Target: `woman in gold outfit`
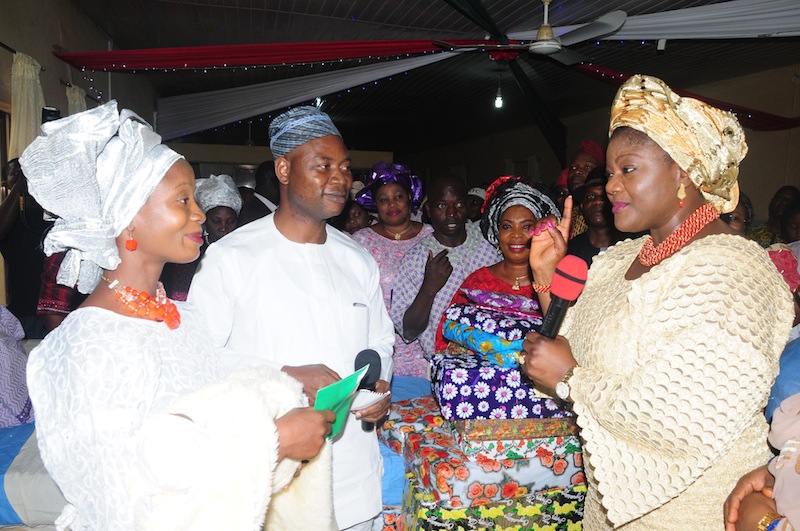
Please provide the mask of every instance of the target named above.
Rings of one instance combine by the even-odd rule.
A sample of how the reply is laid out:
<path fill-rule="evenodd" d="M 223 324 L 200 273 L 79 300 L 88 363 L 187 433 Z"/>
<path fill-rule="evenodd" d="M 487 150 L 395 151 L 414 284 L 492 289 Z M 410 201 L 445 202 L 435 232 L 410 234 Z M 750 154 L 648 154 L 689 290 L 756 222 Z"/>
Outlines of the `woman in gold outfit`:
<path fill-rule="evenodd" d="M 524 344 L 523 370 L 537 385 L 572 403 L 582 432 L 589 489 L 583 527 L 592 531 L 615 528 L 629 530 L 723 529 L 722 507 L 726 496 L 741 475 L 768 459 L 767 426 L 762 413 L 789 330 L 792 302 L 785 284 L 766 254 L 754 243 L 734 234 L 718 217 L 738 205 L 738 167 L 747 150 L 742 129 L 733 115 L 692 99 L 679 97 L 659 79 L 636 74 L 621 87 L 612 106 L 606 167 L 609 177 L 606 190 L 612 203 L 616 228 L 625 232 L 648 231 L 648 236 L 620 242 L 595 258 L 583 293 L 568 313 L 559 337 L 553 340 L 531 333 Z M 531 264 L 537 284 L 549 283 L 557 259 L 565 253 L 569 221 L 542 231 L 532 239 Z"/>

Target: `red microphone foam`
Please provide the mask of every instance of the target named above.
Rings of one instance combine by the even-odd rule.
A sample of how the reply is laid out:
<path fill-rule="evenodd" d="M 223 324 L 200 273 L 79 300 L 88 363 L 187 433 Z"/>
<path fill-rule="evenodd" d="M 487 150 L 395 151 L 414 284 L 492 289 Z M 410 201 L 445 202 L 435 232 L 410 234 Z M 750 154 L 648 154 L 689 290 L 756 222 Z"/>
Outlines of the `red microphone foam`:
<path fill-rule="evenodd" d="M 551 291 L 552 295 L 569 301 L 575 301 L 578 297 L 583 289 L 587 278 L 588 267 L 585 261 L 578 257 L 573 255 L 567 255 L 558 262 L 551 286 Z"/>

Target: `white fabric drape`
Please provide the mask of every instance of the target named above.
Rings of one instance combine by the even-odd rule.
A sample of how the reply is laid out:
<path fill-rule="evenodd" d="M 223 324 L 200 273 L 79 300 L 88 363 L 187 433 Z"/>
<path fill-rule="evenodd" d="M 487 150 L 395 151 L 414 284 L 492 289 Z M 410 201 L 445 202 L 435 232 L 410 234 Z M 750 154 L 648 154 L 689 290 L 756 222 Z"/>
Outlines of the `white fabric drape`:
<path fill-rule="evenodd" d="M 236 88 L 157 99 L 157 131 L 165 140 L 233 122 L 296 104 L 380 79 L 402 72 L 458 56 L 458 53 L 445 52 L 392 61 L 384 62 L 369 65 Z"/>
<path fill-rule="evenodd" d="M 251 117 L 383 78 L 396 73 L 419 67 L 459 55 L 456 53 L 445 52 L 433 54 L 249 86 L 204 93 L 162 98 L 157 101 L 157 130 L 166 140 Z M 620 31 L 602 38 L 607 40 L 708 39 L 720 39 L 800 36 L 800 0 L 733 0 L 717 4 L 628 17 Z M 536 29 L 529 31 L 511 33 L 507 37 L 517 40 L 535 40 Z M 557 35 L 562 35 L 583 25 L 553 28 Z"/>
<path fill-rule="evenodd" d="M 800 36 L 800 0 L 733 0 L 728 2 L 629 17 L 618 32 L 601 38 L 601 40 L 712 39 L 721 39 Z M 536 38 L 536 30 L 510 33 L 509 39 L 522 40 L 531 40 Z M 575 25 L 554 28 L 555 35 L 562 35 L 583 25 Z"/>
<path fill-rule="evenodd" d="M 41 121 L 41 115 L 45 102 L 40 80 L 41 65 L 31 57 L 23 53 L 17 52 L 14 56 L 12 67 L 11 95 L 12 99 L 9 157 L 10 159 L 19 157 L 27 146 L 35 139 L 38 134 Z"/>
<path fill-rule="evenodd" d="M 66 93 L 68 105 L 68 115 L 72 115 L 87 110 L 86 100 L 85 99 L 86 93 L 82 88 L 74 86 L 66 86 Z"/>

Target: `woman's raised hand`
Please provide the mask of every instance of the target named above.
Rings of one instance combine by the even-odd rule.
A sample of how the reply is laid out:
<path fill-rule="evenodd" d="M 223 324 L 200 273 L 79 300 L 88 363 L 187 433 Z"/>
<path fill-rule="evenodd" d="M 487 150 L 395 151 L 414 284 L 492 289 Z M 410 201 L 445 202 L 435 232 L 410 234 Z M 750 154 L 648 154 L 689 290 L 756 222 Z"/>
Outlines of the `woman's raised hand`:
<path fill-rule="evenodd" d="M 534 228 L 532 235 L 529 261 L 534 277 L 534 281 L 538 284 L 549 284 L 558 262 L 566 255 L 570 229 L 573 203 L 573 199 L 570 195 L 565 201 L 563 216 L 559 224 L 554 216 L 548 216 L 539 220 Z"/>

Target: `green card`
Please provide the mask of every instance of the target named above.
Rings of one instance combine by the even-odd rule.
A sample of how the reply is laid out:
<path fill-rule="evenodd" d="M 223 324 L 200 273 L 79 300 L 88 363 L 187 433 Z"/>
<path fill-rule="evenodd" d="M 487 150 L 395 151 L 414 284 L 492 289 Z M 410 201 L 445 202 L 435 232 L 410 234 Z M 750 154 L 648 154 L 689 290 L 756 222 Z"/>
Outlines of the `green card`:
<path fill-rule="evenodd" d="M 332 426 L 332 430 L 328 438 L 333 438 L 341 432 L 345 425 L 346 419 L 360 383 L 369 366 L 369 364 L 348 376 L 336 382 L 318 390 L 315 401 L 314 410 L 333 410 L 336 415 L 336 419 Z"/>

